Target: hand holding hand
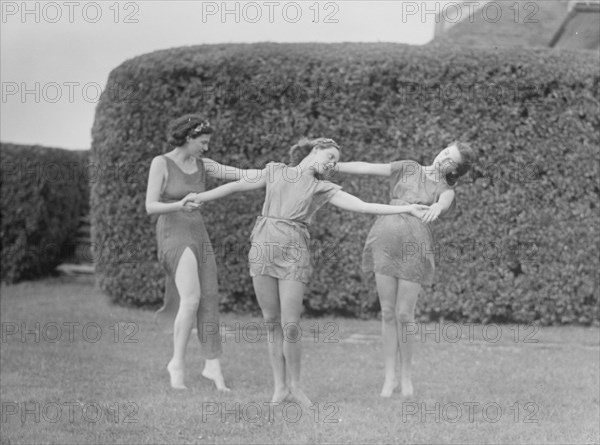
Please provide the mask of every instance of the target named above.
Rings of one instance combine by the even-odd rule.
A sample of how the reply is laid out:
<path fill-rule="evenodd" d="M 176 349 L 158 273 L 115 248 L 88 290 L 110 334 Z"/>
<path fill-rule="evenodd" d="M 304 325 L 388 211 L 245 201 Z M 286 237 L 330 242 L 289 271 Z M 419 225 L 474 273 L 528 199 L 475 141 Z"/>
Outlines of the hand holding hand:
<path fill-rule="evenodd" d="M 203 205 L 203 203 L 197 203 L 193 201 L 188 201 L 183 205 L 182 210 L 183 211 L 187 213 L 191 213 L 192 212 L 200 209 Z"/>
<path fill-rule="evenodd" d="M 424 215 L 430 210 L 430 207 L 426 205 L 416 204 L 411 204 L 410 207 L 410 214 L 418 218 L 423 219 Z"/>
<path fill-rule="evenodd" d="M 179 203 L 180 210 L 184 210 L 186 208 L 186 204 L 195 202 L 196 199 L 198 194 L 196 193 L 190 193 L 187 195 L 177 203 Z M 189 209 L 189 205 L 187 208 Z"/>
<path fill-rule="evenodd" d="M 429 210 L 425 212 L 423 216 L 421 218 L 423 222 L 428 223 L 435 221 L 439 216 L 441 214 L 442 208 L 440 204 L 436 203 L 429 207 Z"/>
<path fill-rule="evenodd" d="M 189 193 L 183 198 L 179 201 L 182 207 L 186 202 L 190 202 L 194 201 L 198 194 L 196 193 Z"/>

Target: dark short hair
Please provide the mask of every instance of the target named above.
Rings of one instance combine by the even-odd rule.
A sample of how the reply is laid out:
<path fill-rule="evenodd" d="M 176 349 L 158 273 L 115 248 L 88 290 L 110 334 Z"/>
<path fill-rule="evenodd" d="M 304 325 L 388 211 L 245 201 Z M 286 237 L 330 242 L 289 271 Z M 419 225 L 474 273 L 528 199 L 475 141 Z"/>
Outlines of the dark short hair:
<path fill-rule="evenodd" d="M 202 116 L 195 114 L 187 114 L 169 122 L 166 133 L 167 138 L 167 142 L 171 145 L 178 147 L 184 145 L 188 138 L 195 138 L 203 134 L 212 134 L 214 130 L 208 121 Z"/>
<path fill-rule="evenodd" d="M 461 141 L 456 141 L 449 145 L 456 145 L 457 148 L 461 156 L 461 163 L 458 164 L 454 163 L 446 168 L 444 168 L 442 173 L 447 183 L 451 186 L 455 185 L 459 178 L 465 175 L 470 170 L 476 159 L 475 153 L 469 144 Z"/>

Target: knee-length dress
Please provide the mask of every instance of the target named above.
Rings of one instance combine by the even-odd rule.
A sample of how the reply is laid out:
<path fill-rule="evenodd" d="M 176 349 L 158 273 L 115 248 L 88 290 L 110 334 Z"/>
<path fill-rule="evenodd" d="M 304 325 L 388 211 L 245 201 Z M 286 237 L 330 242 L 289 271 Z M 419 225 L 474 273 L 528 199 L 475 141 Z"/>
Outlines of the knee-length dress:
<path fill-rule="evenodd" d="M 251 235 L 251 247 L 248 254 L 251 276 L 265 275 L 280 279 L 308 283 L 312 270 L 311 263 L 309 227 L 317 210 L 327 203 L 342 187 L 329 181 L 318 180 L 311 175 L 300 174 L 300 169 L 280 163 L 271 163 L 266 166 L 267 178 L 265 200 L 262 211 L 262 215 L 258 217 Z"/>
<path fill-rule="evenodd" d="M 362 268 L 364 272 L 373 272 L 427 285 L 433 284 L 436 251 L 430 226 L 411 214 L 390 215 L 379 216 L 368 234 L 363 253 Z M 397 161 L 391 163 L 390 190 L 390 204 L 395 205 L 417 204 L 430 205 L 437 201 L 441 193 L 452 188 L 442 181 L 434 181 L 427 177 L 422 166 L 415 161 Z"/>
<path fill-rule="evenodd" d="M 178 310 L 180 298 L 174 279 L 180 258 L 186 248 L 190 249 L 196 258 L 201 291 L 199 307 L 197 313 L 197 329 L 201 347 L 202 358 L 211 359 L 218 357 L 222 351 L 219 327 L 219 317 L 218 306 L 219 302 L 217 270 L 215 258 L 200 209 L 192 212 L 179 211 L 159 215 L 156 225 L 156 235 L 158 250 L 158 259 L 166 274 L 165 290 L 163 307 L 156 313 L 162 323 L 172 325 Z M 206 175 L 204 164 L 201 159 L 197 160 L 198 171 L 190 174 L 184 173 L 173 160 L 163 155 L 167 165 L 168 178 L 160 197 L 160 202 L 166 203 L 179 201 L 189 193 L 205 191 Z"/>

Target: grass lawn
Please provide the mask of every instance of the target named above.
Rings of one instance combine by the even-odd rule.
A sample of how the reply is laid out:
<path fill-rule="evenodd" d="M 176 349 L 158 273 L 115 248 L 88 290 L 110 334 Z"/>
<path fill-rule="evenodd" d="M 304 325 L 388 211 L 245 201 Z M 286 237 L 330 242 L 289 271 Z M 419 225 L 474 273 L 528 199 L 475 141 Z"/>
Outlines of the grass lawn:
<path fill-rule="evenodd" d="M 373 443 L 600 443 L 599 379 L 600 355 L 599 328 L 571 327 L 540 328 L 517 326 L 460 326 L 463 337 L 457 338 L 457 326 L 417 325 L 414 365 L 415 398 L 405 401 L 397 394 L 385 400 L 378 397 L 383 378 L 379 322 L 332 318 L 303 320 L 303 376 L 305 392 L 316 404 L 300 412 L 294 404 L 270 408 L 265 402 L 270 399 L 272 382 L 267 353 L 267 336 L 255 329 L 263 321 L 258 318 L 227 314 L 222 317 L 231 330 L 224 338 L 223 370 L 233 394 L 221 394 L 200 374 L 203 364 L 195 337 L 190 342 L 187 359 L 187 392 L 170 390 L 165 367 L 171 352 L 171 338 L 155 325 L 152 312 L 114 306 L 89 281 L 55 278 L 1 288 L 1 444 L 34 443 Z M 421 338 L 424 327 L 432 333 Z"/>

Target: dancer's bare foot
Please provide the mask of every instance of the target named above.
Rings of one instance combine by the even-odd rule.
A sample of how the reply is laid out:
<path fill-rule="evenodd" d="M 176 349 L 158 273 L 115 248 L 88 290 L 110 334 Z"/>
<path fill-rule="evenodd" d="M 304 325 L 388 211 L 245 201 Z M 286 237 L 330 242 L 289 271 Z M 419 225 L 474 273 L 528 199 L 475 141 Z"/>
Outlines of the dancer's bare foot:
<path fill-rule="evenodd" d="M 168 364 L 167 367 L 170 377 L 170 384 L 173 389 L 184 389 L 182 390 L 188 389 L 184 383 L 184 372 L 183 365 L 175 363 L 172 359 Z"/>
<path fill-rule="evenodd" d="M 293 399 L 297 402 L 302 405 L 306 408 L 308 408 L 313 404 L 310 400 L 302 390 L 296 387 L 291 387 L 290 390 L 290 394 Z"/>
<path fill-rule="evenodd" d="M 381 397 L 388 398 L 392 396 L 394 389 L 398 386 L 398 382 L 396 378 L 388 380 L 386 379 L 382 388 L 380 395 Z"/>
<path fill-rule="evenodd" d="M 218 359 L 213 360 L 206 360 L 205 368 L 202 372 L 202 376 L 213 381 L 219 391 L 228 392 L 232 390 L 227 387 L 224 381 L 224 377 L 223 377 Z"/>
<path fill-rule="evenodd" d="M 401 393 L 402 397 L 407 398 L 412 398 L 414 394 L 414 391 L 412 382 L 410 378 L 406 378 L 408 379 L 402 379 L 401 384 Z"/>
<path fill-rule="evenodd" d="M 286 387 L 282 387 L 284 388 L 275 389 L 271 401 L 271 403 L 279 404 L 283 402 L 290 397 L 291 394 L 289 389 Z"/>

